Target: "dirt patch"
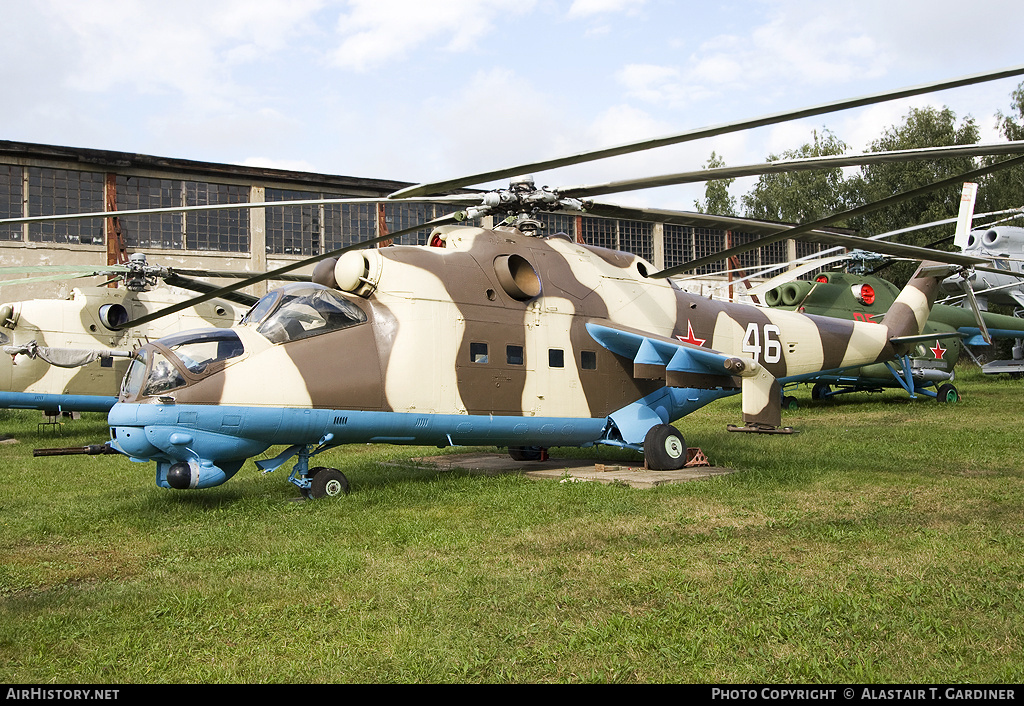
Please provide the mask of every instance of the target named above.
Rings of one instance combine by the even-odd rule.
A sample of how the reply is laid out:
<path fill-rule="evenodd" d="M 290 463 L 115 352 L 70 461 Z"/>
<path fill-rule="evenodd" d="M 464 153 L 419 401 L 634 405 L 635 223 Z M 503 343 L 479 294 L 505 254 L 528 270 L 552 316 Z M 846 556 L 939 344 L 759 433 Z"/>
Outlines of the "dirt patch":
<path fill-rule="evenodd" d="M 653 471 L 646 469 L 643 465 L 635 466 L 584 459 L 549 459 L 541 461 L 516 461 L 503 454 L 473 453 L 469 454 L 450 454 L 409 459 L 415 463 L 443 470 L 464 470 L 491 475 L 506 473 L 521 473 L 530 478 L 610 483 L 623 483 L 632 487 L 647 488 L 670 483 L 681 483 L 735 472 L 731 469 L 707 465 L 690 467 L 674 471 Z"/>

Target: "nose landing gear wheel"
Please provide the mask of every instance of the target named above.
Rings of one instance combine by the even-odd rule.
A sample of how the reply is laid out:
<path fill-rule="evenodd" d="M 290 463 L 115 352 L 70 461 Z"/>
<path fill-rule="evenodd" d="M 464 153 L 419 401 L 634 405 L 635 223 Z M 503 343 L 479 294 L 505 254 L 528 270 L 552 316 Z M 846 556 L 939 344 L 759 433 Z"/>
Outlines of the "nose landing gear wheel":
<path fill-rule="evenodd" d="M 547 460 L 546 450 L 541 447 L 509 447 L 508 452 L 510 456 L 514 461 L 521 462 L 529 462 Z"/>
<path fill-rule="evenodd" d="M 645 461 L 648 468 L 652 470 L 678 470 L 684 467 L 687 461 L 687 448 L 683 436 L 673 425 L 661 424 L 653 427 L 648 431 L 643 444 Z"/>
<path fill-rule="evenodd" d="M 318 467 L 310 470 L 312 478 L 309 490 L 309 497 L 315 499 L 345 495 L 349 494 L 350 488 L 347 478 L 338 469 L 323 467 Z"/>

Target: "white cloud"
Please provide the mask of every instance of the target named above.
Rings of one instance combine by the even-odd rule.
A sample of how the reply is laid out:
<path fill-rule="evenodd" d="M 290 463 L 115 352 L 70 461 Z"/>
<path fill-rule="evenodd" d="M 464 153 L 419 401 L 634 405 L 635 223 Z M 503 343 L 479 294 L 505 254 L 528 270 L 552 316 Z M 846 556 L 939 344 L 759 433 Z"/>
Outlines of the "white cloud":
<path fill-rule="evenodd" d="M 625 87 L 628 95 L 647 102 L 656 103 L 678 99 L 681 75 L 679 68 L 647 64 L 628 64 L 617 72 L 615 76 L 616 80 Z"/>
<path fill-rule="evenodd" d="M 202 95 L 215 100 L 217 90 L 227 88 L 230 83 L 230 68 L 235 65 L 267 59 L 296 35 L 310 30 L 309 16 L 323 4 L 317 0 L 284 4 L 267 0 L 260 2 L 229 0 L 213 3 L 191 0 L 170 4 L 144 4 L 114 0 L 98 0 L 88 3 L 53 0 L 45 6 L 47 19 L 56 24 L 61 39 L 49 48 L 67 57 L 70 69 L 64 77 L 65 84 L 74 89 L 95 92 L 128 87 L 143 93 L 171 90 L 186 96 Z"/>
<path fill-rule="evenodd" d="M 646 0 L 574 0 L 568 12 L 569 18 L 588 17 L 603 14 L 625 12 L 634 12 L 638 10 L 645 4 Z"/>
<path fill-rule="evenodd" d="M 431 51 L 464 52 L 487 40 L 497 24 L 507 17 L 530 12 L 533 6 L 532 0 L 350 0 L 348 13 L 339 16 L 336 28 L 341 42 L 332 55 L 332 61 L 337 67 L 362 71 L 405 58 L 425 47 Z"/>

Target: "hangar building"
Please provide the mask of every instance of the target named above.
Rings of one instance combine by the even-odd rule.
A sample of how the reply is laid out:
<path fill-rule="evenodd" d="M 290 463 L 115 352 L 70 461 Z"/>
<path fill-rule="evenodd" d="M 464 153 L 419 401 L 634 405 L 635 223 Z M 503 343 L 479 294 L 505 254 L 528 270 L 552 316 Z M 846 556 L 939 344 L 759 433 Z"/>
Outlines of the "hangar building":
<path fill-rule="evenodd" d="M 409 184 L 404 182 L 211 163 L 100 150 L 0 141 L 0 218 L 246 202 L 251 203 L 355 197 L 380 198 L 379 202 L 362 204 L 324 204 L 258 209 L 215 210 L 0 225 L 0 259 L 3 265 L 86 265 L 100 267 L 122 261 L 126 252 L 144 252 L 151 264 L 211 270 L 261 272 L 443 215 L 452 207 L 439 204 L 401 204 L 387 201 L 386 195 Z M 661 270 L 739 243 L 750 235 L 674 223 L 545 214 L 547 232 L 565 232 L 584 243 L 634 252 Z M 745 253 L 738 263 L 744 268 L 780 263 L 818 250 L 820 246 L 789 241 Z M 732 276 L 721 263 L 700 270 L 701 280 L 685 283 L 688 289 L 729 297 Z M 67 295 L 69 283 L 60 280 L 4 287 L 5 301 Z M 426 229 L 403 237 L 401 243 L 425 244 L 429 234 Z M 248 290 L 257 295 L 266 292 L 266 282 Z M 78 280 L 91 286 L 99 280 Z"/>

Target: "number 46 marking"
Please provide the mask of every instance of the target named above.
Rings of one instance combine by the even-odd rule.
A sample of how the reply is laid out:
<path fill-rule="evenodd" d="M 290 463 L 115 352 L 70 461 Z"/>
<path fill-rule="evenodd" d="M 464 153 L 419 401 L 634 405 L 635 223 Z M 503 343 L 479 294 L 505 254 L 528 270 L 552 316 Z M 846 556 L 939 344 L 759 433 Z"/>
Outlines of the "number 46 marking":
<path fill-rule="evenodd" d="M 763 351 L 764 363 L 778 363 L 782 356 L 782 350 L 779 327 L 772 324 L 764 324 L 763 329 L 763 338 L 757 323 L 752 322 L 747 325 L 744 337 L 742 350 L 746 353 L 750 353 L 756 362 L 760 362 L 760 357 Z"/>

